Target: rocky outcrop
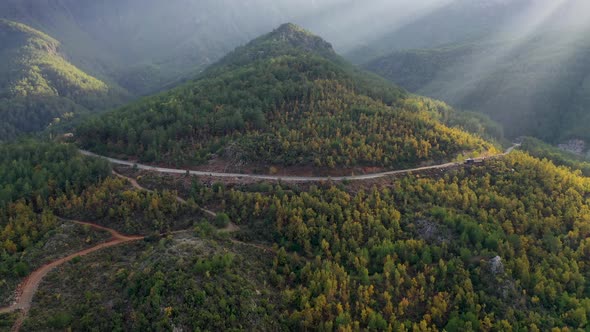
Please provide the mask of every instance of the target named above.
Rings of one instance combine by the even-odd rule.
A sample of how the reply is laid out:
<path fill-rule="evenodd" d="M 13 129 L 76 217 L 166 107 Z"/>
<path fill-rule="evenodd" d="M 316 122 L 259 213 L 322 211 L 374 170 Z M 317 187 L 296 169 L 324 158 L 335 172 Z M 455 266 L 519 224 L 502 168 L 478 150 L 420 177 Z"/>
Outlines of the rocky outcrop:
<path fill-rule="evenodd" d="M 496 274 L 500 274 L 504 272 L 504 266 L 501 257 L 497 256 L 492 259 L 489 262 L 492 273 Z"/>
<path fill-rule="evenodd" d="M 558 145 L 558 148 L 564 151 L 570 152 L 579 155 L 583 155 L 586 150 L 586 142 L 582 140 L 578 139 L 572 139 L 564 143 Z"/>

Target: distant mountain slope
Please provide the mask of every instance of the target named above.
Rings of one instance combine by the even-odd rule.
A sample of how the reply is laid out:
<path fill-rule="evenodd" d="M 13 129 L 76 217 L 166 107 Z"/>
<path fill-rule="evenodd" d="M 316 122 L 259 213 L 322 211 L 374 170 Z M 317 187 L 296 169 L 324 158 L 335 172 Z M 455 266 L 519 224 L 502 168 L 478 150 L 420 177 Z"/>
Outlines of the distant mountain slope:
<path fill-rule="evenodd" d="M 444 100 L 457 107 L 485 113 L 502 123 L 510 136 L 531 135 L 551 142 L 572 138 L 581 138 L 588 141 L 590 137 L 586 128 L 590 125 L 590 116 L 587 111 L 590 107 L 590 64 L 587 60 L 590 55 L 590 39 L 583 34 L 572 34 L 566 30 L 554 33 L 546 33 L 525 39 L 499 43 L 457 45 L 437 49 L 400 51 L 369 63 L 366 68 L 387 78 L 413 92 Z"/>
<path fill-rule="evenodd" d="M 376 36 L 362 45 L 346 53 L 346 57 L 355 62 L 363 63 L 388 54 L 396 50 L 401 50 L 419 48 L 430 48 L 451 43 L 463 42 L 467 40 L 476 40 L 497 33 L 502 29 L 509 27 L 512 22 L 518 19 L 540 0 L 455 0 L 445 2 L 431 12 L 416 18 L 398 28 Z"/>
<path fill-rule="evenodd" d="M 103 82 L 83 72 L 68 62 L 60 52 L 60 43 L 48 35 L 22 24 L 6 20 L 0 20 L 0 117 L 3 121 L 0 125 L 0 140 L 10 139 L 21 133 L 38 131 L 44 129 L 56 118 L 70 118 L 90 110 L 104 108 L 119 100 L 121 96 L 113 91 Z"/>
<path fill-rule="evenodd" d="M 202 163 L 222 159 L 234 165 L 314 166 L 329 168 L 344 168 L 362 165 L 392 167 L 436 160 L 453 159 L 459 153 L 487 150 L 491 145 L 460 130 L 447 127 L 434 117 L 441 117 L 434 103 L 409 97 L 405 92 L 376 77 L 358 70 L 341 59 L 327 42 L 292 24 L 285 24 L 274 31 L 237 49 L 211 68 L 199 79 L 166 93 L 151 97 L 88 121 L 78 128 L 77 135 L 83 147 L 102 153 L 138 156 L 141 160 L 172 164 Z"/>
<path fill-rule="evenodd" d="M 590 2 L 583 0 L 438 0 L 438 6 L 430 6 L 428 10 L 409 18 L 398 24 L 393 20 L 389 29 L 377 30 L 369 37 L 359 40 L 357 46 L 345 50 L 345 57 L 355 63 L 362 64 L 401 50 L 443 47 L 450 44 L 477 42 L 483 40 L 494 42 L 509 39 L 520 39 L 528 37 L 533 33 L 543 33 L 549 31 L 572 29 L 576 30 L 584 27 L 590 19 Z M 583 34 L 583 31 L 574 31 L 578 34 Z"/>

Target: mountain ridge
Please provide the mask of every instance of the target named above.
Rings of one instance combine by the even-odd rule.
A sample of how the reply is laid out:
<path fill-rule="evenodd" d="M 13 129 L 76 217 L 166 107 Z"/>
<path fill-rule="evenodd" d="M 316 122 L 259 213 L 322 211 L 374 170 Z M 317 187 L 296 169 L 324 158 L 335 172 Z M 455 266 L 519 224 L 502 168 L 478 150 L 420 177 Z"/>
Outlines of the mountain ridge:
<path fill-rule="evenodd" d="M 278 56 L 293 55 L 302 55 L 302 53 L 314 54 L 332 60 L 343 61 L 336 53 L 331 44 L 321 38 L 302 28 L 292 23 L 285 23 L 272 31 L 258 37 L 228 53 L 217 62 L 213 64 L 204 71 L 205 73 L 214 72 L 217 68 L 225 66 L 237 66 L 246 64 L 254 61 L 261 60 Z"/>
<path fill-rule="evenodd" d="M 290 22 L 281 25 L 272 32 L 260 38 L 269 40 L 268 39 L 287 42 L 295 47 L 302 49 L 305 51 L 332 54 L 336 54 L 331 44 L 320 37 L 315 35 L 309 31 Z"/>

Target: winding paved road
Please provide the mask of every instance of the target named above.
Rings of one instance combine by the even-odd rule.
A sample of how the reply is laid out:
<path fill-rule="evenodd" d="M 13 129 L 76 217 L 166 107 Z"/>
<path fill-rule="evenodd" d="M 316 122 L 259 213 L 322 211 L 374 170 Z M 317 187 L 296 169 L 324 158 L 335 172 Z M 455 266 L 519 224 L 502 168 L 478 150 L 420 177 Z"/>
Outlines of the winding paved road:
<path fill-rule="evenodd" d="M 226 173 L 199 171 L 188 171 L 191 175 L 224 178 L 253 179 L 258 180 L 280 181 L 289 182 L 309 182 L 332 181 L 355 181 L 376 179 L 390 176 L 430 170 L 445 169 L 461 165 L 461 163 L 453 162 L 448 163 L 408 169 L 390 171 L 361 175 L 331 177 L 327 176 L 321 177 L 297 176 L 264 175 L 232 173 Z M 187 169 L 180 169 L 166 168 L 140 164 L 123 160 L 103 156 L 84 150 L 79 150 L 82 154 L 87 156 L 103 158 L 114 164 L 135 167 L 142 170 L 171 174 L 187 174 Z M 504 153 L 488 157 L 491 158 L 503 157 L 509 154 L 521 144 L 515 144 L 508 149 Z"/>

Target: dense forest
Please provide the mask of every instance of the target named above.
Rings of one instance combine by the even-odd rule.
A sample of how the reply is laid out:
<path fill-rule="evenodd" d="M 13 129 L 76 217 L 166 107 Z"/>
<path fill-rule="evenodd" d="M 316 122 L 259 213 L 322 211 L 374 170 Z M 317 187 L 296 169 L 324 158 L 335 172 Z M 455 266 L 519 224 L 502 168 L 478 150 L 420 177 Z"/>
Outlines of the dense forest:
<path fill-rule="evenodd" d="M 175 165 L 200 164 L 216 157 L 229 159 L 236 164 L 313 165 L 326 168 L 362 166 L 396 167 L 434 160 L 451 160 L 461 153 L 482 154 L 494 148 L 477 137 L 444 125 L 431 115 L 425 100 L 410 97 L 401 90 L 377 78 L 359 71 L 346 63 L 336 55 L 328 43 L 289 23 L 237 50 L 204 73 L 202 78 L 176 89 L 91 119 L 78 127 L 75 133 L 82 147 L 104 154 L 138 157 L 141 161 L 167 163 Z"/>
<path fill-rule="evenodd" d="M 77 152 L 76 148 L 70 145 L 61 145 L 50 143 L 43 143 L 36 141 L 26 141 L 18 144 L 6 144 L 0 145 L 0 153 L 3 157 L 0 161 L 0 206 L 5 207 L 18 200 L 25 200 L 26 202 L 45 201 L 56 195 L 67 192 L 80 192 L 88 186 L 110 175 L 110 166 L 106 161 L 99 159 L 92 159 L 84 158 Z M 42 208 L 43 204 L 39 203 L 37 208 Z"/>
<path fill-rule="evenodd" d="M 73 219 L 89 221 L 118 230 L 125 234 L 161 234 L 169 231 L 189 228 L 194 220 L 198 219 L 201 214 L 195 205 L 190 206 L 179 202 L 175 193 L 171 191 L 155 192 L 138 191 L 130 190 L 124 180 L 110 178 L 97 185 L 88 187 L 82 194 L 78 195 L 74 192 L 58 196 L 50 202 L 50 206 L 54 207 L 55 212 L 61 216 Z"/>
<path fill-rule="evenodd" d="M 590 310 L 590 272 L 587 258 L 590 254 L 590 208 L 587 197 L 590 192 L 590 181 L 568 170 L 519 152 L 480 166 L 462 168 L 436 177 L 411 175 L 373 185 L 327 184 L 309 187 L 263 184 L 227 187 L 221 184 L 209 186 L 194 179 L 188 191 L 195 202 L 224 211 L 241 229 L 235 237 L 267 245 L 247 249 L 240 244 L 208 231 L 201 223 L 192 235 L 165 238 L 152 245 L 142 244 L 130 249 L 87 258 L 58 270 L 49 284 L 61 297 L 42 292 L 25 326 L 29 330 L 72 327 L 83 330 L 91 322 L 102 329 L 196 329 L 213 326 L 223 329 L 289 330 L 311 329 L 328 330 L 452 331 L 561 330 L 583 330 L 587 328 Z M 80 295 L 84 291 L 76 280 L 90 281 L 84 300 Z M 193 305 L 205 305 L 205 311 L 193 311 Z M 109 263 L 100 263 L 107 256 Z"/>
<path fill-rule="evenodd" d="M 0 141 L 13 139 L 22 134 L 42 131 L 51 125 L 86 114 L 91 111 L 102 110 L 121 103 L 125 94 L 119 90 L 111 88 L 101 81 L 83 72 L 68 62 L 60 52 L 60 43 L 48 35 L 16 22 L 0 19 L 0 83 L 0 116 L 3 120 L 0 126 Z"/>
<path fill-rule="evenodd" d="M 194 221 L 202 218 L 195 205 L 186 204 L 182 205 L 177 201 L 175 193 L 169 191 L 159 192 L 138 192 L 131 189 L 123 180 L 111 178 L 111 169 L 107 162 L 101 159 L 82 157 L 74 146 L 32 141 L 0 145 L 0 195 L 0 304 L 6 304 L 17 283 L 31 271 L 52 259 L 61 257 L 107 239 L 108 235 L 94 232 L 84 227 L 68 222 L 65 218 L 87 221 L 113 228 L 127 234 L 156 234 L 190 227 Z"/>
<path fill-rule="evenodd" d="M 231 189 L 225 191 L 225 208 L 233 221 L 241 224 L 262 223 L 269 240 L 280 244 L 271 278 L 284 292 L 284 300 L 291 308 L 288 316 L 292 329 L 319 327 L 329 330 L 341 328 L 348 329 L 436 330 L 444 328 L 448 331 L 481 330 L 549 330 L 554 327 L 586 328 L 590 311 L 589 224 L 590 208 L 587 197 L 590 190 L 590 181 L 545 161 L 541 161 L 522 153 L 480 167 L 468 168 L 436 178 L 410 176 L 381 187 L 374 187 L 354 193 L 335 187 L 321 187 L 295 193 L 276 187 L 264 195 Z M 289 252 L 310 259 L 306 263 Z"/>
<path fill-rule="evenodd" d="M 247 4 L 208 0 L 161 5 L 157 0 L 54 1 L 6 0 L 0 3 L 0 220 L 0 330 L 47 331 L 496 331 L 590 331 L 590 162 L 547 144 L 573 138 L 590 139 L 586 129 L 589 81 L 587 22 L 569 22 L 584 0 L 553 3 L 549 0 L 457 0 L 410 7 L 405 15 L 393 13 L 396 2 L 338 6 L 336 1 L 255 0 Z M 350 64 L 325 40 L 296 25 L 287 23 L 219 58 L 227 50 L 259 33 L 273 21 L 310 13 L 327 32 L 348 25 L 348 55 L 359 62 L 409 46 L 430 48 L 399 51 L 366 64 L 373 74 Z M 298 175 L 298 181 L 261 181 L 249 176 L 191 176 L 190 168 L 212 172 Z M 412 167 L 387 177 L 351 181 L 327 175 L 368 173 Z M 22 304 L 21 291 L 34 283 L 36 270 L 57 265 L 42 277 L 31 303 Z M 130 161 L 129 166 L 111 165 L 107 159 L 83 155 L 79 148 Z M 177 175 L 157 172 L 134 162 L 183 168 Z M 114 110 L 128 97 L 172 87 Z M 43 141 L 20 137 L 45 130 L 51 138 Z M 503 155 L 500 150 L 521 134 L 517 144 Z M 365 46 L 354 49 L 357 37 L 369 35 Z M 516 30 L 511 39 L 497 32 L 506 27 Z M 444 98 L 440 102 L 413 92 Z M 77 68 L 91 69 L 96 78 Z"/>

